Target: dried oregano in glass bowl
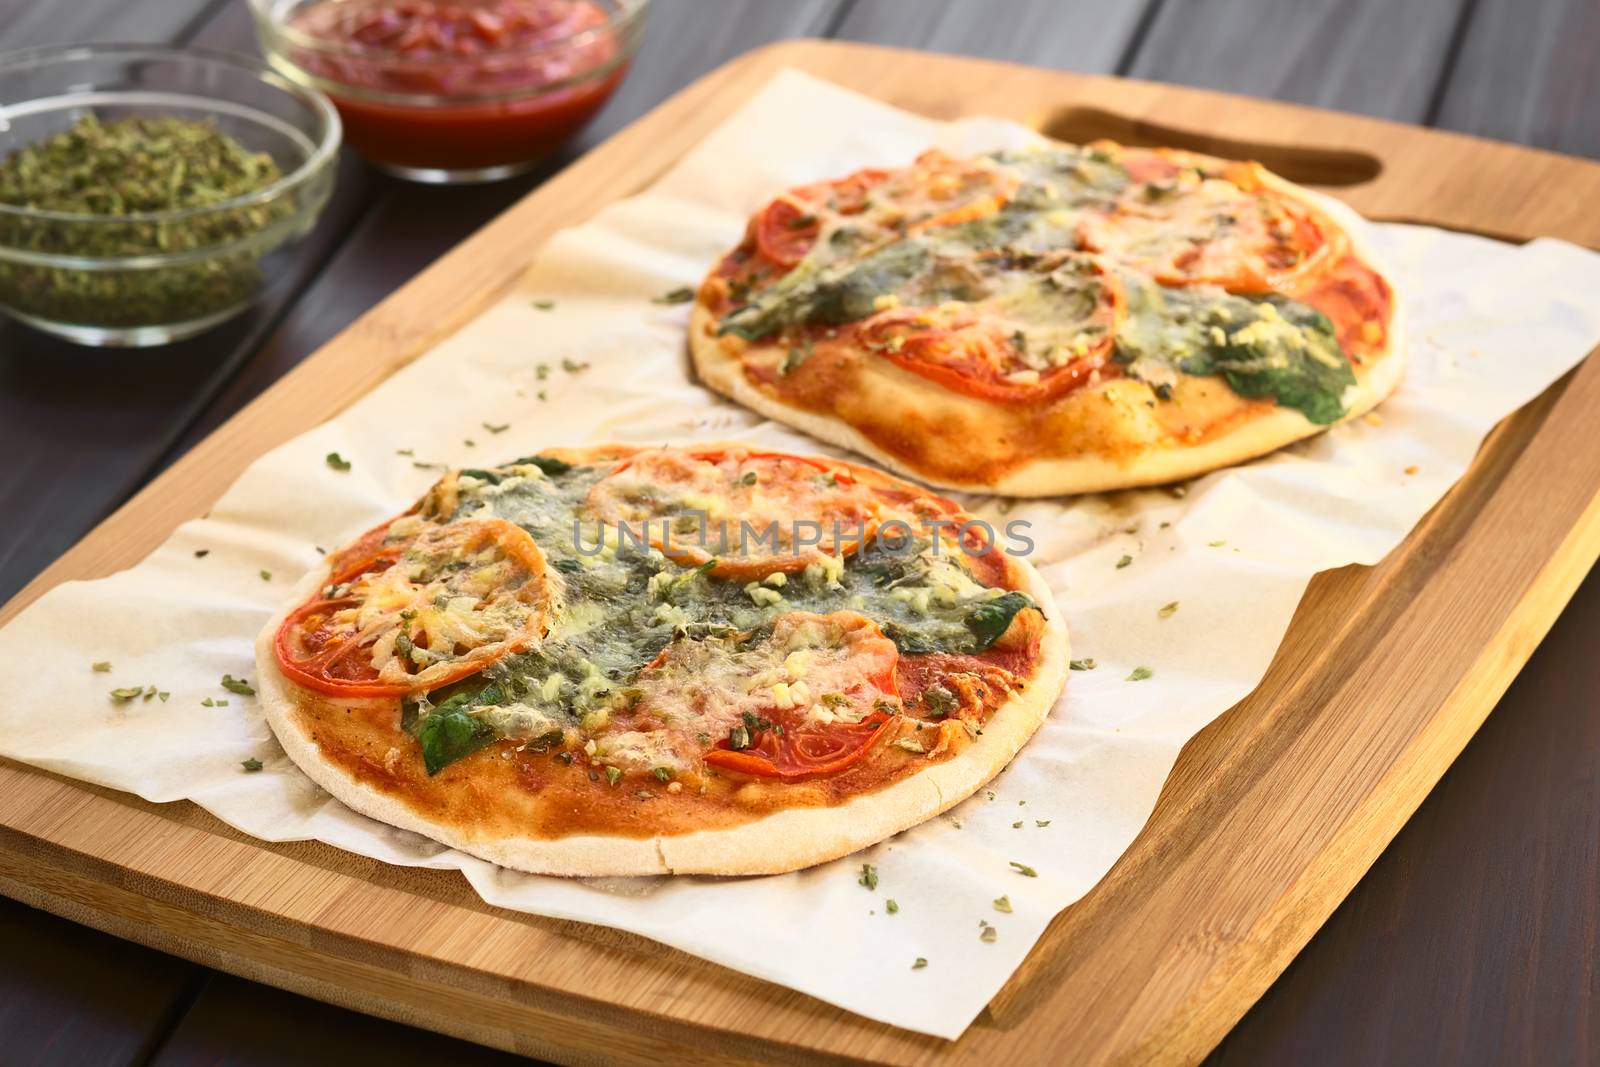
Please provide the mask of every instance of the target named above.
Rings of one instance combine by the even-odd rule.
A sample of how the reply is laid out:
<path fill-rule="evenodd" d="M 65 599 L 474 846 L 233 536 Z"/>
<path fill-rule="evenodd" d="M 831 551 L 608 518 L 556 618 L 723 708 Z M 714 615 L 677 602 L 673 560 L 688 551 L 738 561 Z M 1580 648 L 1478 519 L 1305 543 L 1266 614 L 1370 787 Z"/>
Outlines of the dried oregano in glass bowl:
<path fill-rule="evenodd" d="M 33 89 L 71 82 L 61 93 L 0 109 L 0 307 L 26 322 L 72 339 L 95 344 L 155 344 L 192 334 L 239 312 L 263 290 L 283 249 L 309 229 L 330 190 L 339 123 L 326 101 L 284 83 L 249 60 L 155 49 L 99 48 L 43 50 L 0 57 L 0 100 L 20 67 L 33 71 Z M 103 82 L 119 82 L 115 89 L 92 88 Z"/>
<path fill-rule="evenodd" d="M 0 163 L 0 203 L 34 210 L 33 216 L 0 215 L 0 244 L 55 255 L 102 258 L 190 252 L 240 242 L 293 213 L 293 204 L 282 198 L 248 206 L 206 211 L 269 186 L 283 176 L 269 155 L 251 152 L 207 122 L 170 118 L 127 118 L 104 123 L 89 111 L 68 131 L 24 149 Z M 0 263 L 0 298 L 19 310 L 47 319 L 107 326 L 140 326 L 214 313 L 245 300 L 261 281 L 256 257 L 246 252 L 231 252 L 196 261 L 141 270 L 75 269 Z M 85 226 L 83 216 L 111 217 L 107 222 Z"/>

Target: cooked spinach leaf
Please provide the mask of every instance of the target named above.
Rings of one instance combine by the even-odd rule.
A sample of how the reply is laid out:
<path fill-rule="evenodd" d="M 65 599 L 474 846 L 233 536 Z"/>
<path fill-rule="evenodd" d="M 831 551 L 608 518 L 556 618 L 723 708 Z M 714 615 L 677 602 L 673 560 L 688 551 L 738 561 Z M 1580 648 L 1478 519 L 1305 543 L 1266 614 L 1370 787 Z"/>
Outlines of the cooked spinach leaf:
<path fill-rule="evenodd" d="M 1248 398 L 1272 398 L 1277 404 L 1301 411 L 1309 421 L 1321 425 L 1333 423 L 1346 413 L 1342 394 L 1357 381 L 1327 316 L 1308 306 L 1285 298 L 1273 297 L 1256 303 L 1255 315 L 1221 328 L 1226 342 L 1208 345 L 1203 352 L 1182 362 L 1182 369 L 1189 374 L 1220 374 L 1235 393 Z"/>
<path fill-rule="evenodd" d="M 885 621 L 882 626 L 884 634 L 892 640 L 901 654 L 923 654 L 941 652 L 976 654 L 988 649 L 1004 634 L 1020 611 L 1035 606 L 1031 598 L 1020 592 L 1012 591 L 969 608 L 960 620 L 965 629 L 965 633 L 941 625 L 943 612 L 932 612 L 925 621 Z"/>
<path fill-rule="evenodd" d="M 976 651 L 987 649 L 1005 633 L 1020 610 L 1034 606 L 1033 601 L 1023 593 L 1010 591 L 995 599 L 981 603 L 968 615 L 965 621 L 976 642 Z"/>
<path fill-rule="evenodd" d="M 507 466 L 530 465 L 537 467 L 546 475 L 550 477 L 555 477 L 565 474 L 573 469 L 573 465 L 557 458 L 540 455 L 516 459 Z"/>
<path fill-rule="evenodd" d="M 927 632 L 912 625 L 892 622 L 882 624 L 883 633 L 894 643 L 901 654 L 924 654 L 952 650 L 946 649 Z"/>
<path fill-rule="evenodd" d="M 838 325 L 862 319 L 873 313 L 877 297 L 890 293 L 923 271 L 930 261 L 929 251 L 921 242 L 905 238 L 885 246 L 852 263 L 809 269 L 804 263 L 745 305 L 729 313 L 722 321 L 721 330 L 751 340 L 760 339 L 796 323 L 809 322 Z"/>
<path fill-rule="evenodd" d="M 420 708 L 415 702 L 406 701 L 403 707 L 402 728 L 416 738 L 422 751 L 425 768 L 431 777 L 451 763 L 483 748 L 498 738 L 499 734 L 493 727 L 470 714 L 470 708 L 502 702 L 503 696 L 498 686 L 490 684 L 478 689 L 459 692 L 437 705 L 425 715 L 420 713 Z"/>
<path fill-rule="evenodd" d="M 1273 399 L 1279 405 L 1300 410 L 1312 423 L 1334 423 L 1345 414 L 1343 395 L 1356 379 L 1329 319 L 1312 307 L 1281 296 L 1246 297 L 1202 289 L 1169 288 L 1124 272 L 1129 314 L 1116 336 L 1116 357 L 1131 375 L 1158 385 L 1164 381 L 1161 366 L 1172 367 L 1190 375 L 1219 375 L 1240 397 Z"/>

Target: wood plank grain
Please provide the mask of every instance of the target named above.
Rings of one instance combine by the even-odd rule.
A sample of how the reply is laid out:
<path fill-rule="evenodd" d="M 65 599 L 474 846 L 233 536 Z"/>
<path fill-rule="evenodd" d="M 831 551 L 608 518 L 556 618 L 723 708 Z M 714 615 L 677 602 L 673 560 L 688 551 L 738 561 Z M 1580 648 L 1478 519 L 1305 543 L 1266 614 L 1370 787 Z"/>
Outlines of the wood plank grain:
<path fill-rule="evenodd" d="M 1061 3 L 1056 0 L 992 0 L 983 4 L 956 0 L 925 0 L 915 3 L 867 0 L 854 4 L 838 26 L 836 36 L 841 39 L 1029 63 L 1044 67 L 1102 73 L 1112 73 L 1131 44 L 1144 13 L 1160 0 L 1139 0 L 1123 3 Z"/>
<path fill-rule="evenodd" d="M 1410 122 L 1423 121 L 1437 80 L 1446 63 L 1453 34 L 1464 0 L 1410 0 L 1404 4 L 1378 0 L 1184 0 L 1162 4 L 1128 72 L 1133 76 L 1344 109 Z"/>
<path fill-rule="evenodd" d="M 31 518 L 0 539 L 0 596 L 14 590 L 51 558 L 59 541 L 77 537 L 107 512 L 112 501 L 96 497 L 92 489 L 123 455 L 121 442 L 146 436 L 137 428 L 162 423 L 183 400 L 186 388 L 170 389 L 185 367 L 162 367 L 152 375 L 139 374 L 138 362 L 76 357 L 89 354 L 6 322 L 0 324 L 0 439 L 12 461 L 0 482 L 0 505 Z M 139 1061 L 159 1045 L 169 1023 L 203 981 L 203 968 L 53 917 L 8 900 L 0 902 L 0 1041 L 6 1063 L 124 1064 Z M 71 4 L 0 1 L 0 49 L 108 40 L 174 44 L 191 38 L 220 0 L 78 0 Z M 87 493 L 70 488 L 61 476 L 77 476 Z M 51 516 L 66 520 L 52 530 Z"/>
<path fill-rule="evenodd" d="M 16 767 L 0 765 L 0 882 L 65 912 L 240 972 L 494 1044 L 572 1058 L 605 1047 L 620 1060 L 655 1063 L 665 1055 L 851 1056 L 893 1062 L 989 1062 L 1050 1057 L 1069 1047 L 1083 1060 L 1192 1060 L 1218 1039 L 1347 891 L 1459 751 L 1600 548 L 1600 454 L 1590 447 L 1592 412 L 1600 403 L 1600 364 L 1589 365 L 1501 428 L 1468 478 L 1382 566 L 1320 576 L 1261 689 L 1187 747 L 1152 823 L 1105 883 L 1067 914 L 985 1018 L 954 1045 L 910 1035 L 611 932 L 511 916 L 476 902 L 457 879 L 389 869 L 314 845 L 270 846 L 215 829 L 186 805 L 149 806 Z M 1383 156 L 1386 177 L 1426 164 L 1455 174 L 1456 185 L 1381 180 L 1351 191 L 1351 200 L 1384 213 L 1456 212 L 1478 223 L 1504 199 L 1517 207 L 1492 221 L 1515 232 L 1597 232 L 1585 197 L 1521 197 L 1525 181 L 1583 191 L 1600 181 L 1598 166 L 1369 120 L 1199 92 L 851 46 L 798 43 L 755 54 L 699 83 L 562 174 L 411 283 L 264 394 L 56 566 L 42 583 L 123 566 L 208 501 L 261 449 L 339 409 L 490 301 L 548 235 L 650 179 L 781 65 L 795 65 L 912 109 L 947 114 L 947 83 L 978 85 L 965 108 L 1029 118 L 1059 100 L 1200 122 L 1226 101 L 1241 132 L 1291 143 L 1310 138 L 1363 145 Z M 551 1029 L 551 1018 L 572 1018 L 576 1030 Z"/>
<path fill-rule="evenodd" d="M 527 1067 L 527 1060 L 473 1044 L 375 1018 L 229 976 L 220 976 L 209 982 L 149 1063 L 154 1067 L 208 1067 L 225 1063 L 232 1067 L 291 1064 L 301 1067 L 348 1067 L 352 1064 L 374 1063 L 397 1067 L 407 1064 L 459 1067 Z"/>
<path fill-rule="evenodd" d="M 1600 124 L 1594 108 L 1600 97 L 1600 5 L 1591 0 L 1545 0 L 1532 4 L 1516 0 L 1477 0 L 1458 56 L 1441 91 L 1435 122 L 1445 128 L 1592 157 L 1600 155 Z"/>
<path fill-rule="evenodd" d="M 227 0 L 77 0 L 39 3 L 34 0 L 0 0 L 0 48 L 9 49 L 48 45 L 74 45 L 92 42 L 172 43 L 188 39 L 193 29 Z"/>
<path fill-rule="evenodd" d="M 159 1044 L 171 1015 L 183 1004 L 200 975 L 200 969 L 186 962 L 107 935 L 8 900 L 0 901 L 0 1060 L 13 1065 L 81 1064 L 114 1067 L 139 1061 Z"/>
<path fill-rule="evenodd" d="M 574 146 L 579 150 L 592 146 L 633 121 L 687 85 L 735 57 L 764 45 L 787 38 L 824 36 L 848 0 L 785 0 L 781 3 L 759 0 L 652 0 L 639 53 L 624 84 Z"/>
<path fill-rule="evenodd" d="M 148 351 L 89 349 L 64 343 L 0 317 L 0 445 L 11 459 L 0 473 L 0 508 L 32 516 L 32 524 L 0 533 L 0 596 L 9 596 L 150 477 L 188 428 L 215 409 L 218 395 L 251 357 L 366 211 L 374 179 L 369 169 L 347 151 L 341 158 L 336 188 L 313 233 L 275 270 L 270 294 L 244 315 L 200 337 Z M 166 25 L 207 47 L 253 52 L 255 47 L 246 6 L 231 3 L 197 25 L 186 19 L 151 18 L 144 26 L 151 34 Z M 29 14 L 44 10 L 79 11 L 73 3 L 28 7 Z M 186 9 L 180 2 L 170 5 L 170 13 Z"/>
<path fill-rule="evenodd" d="M 714 67 L 743 52 L 777 40 L 824 32 L 843 0 L 805 0 L 799 3 L 772 4 L 759 0 L 656 0 L 650 11 L 640 55 L 621 90 L 577 141 L 532 174 L 470 190 L 420 186 L 381 178 L 372 188 L 367 212 L 291 310 L 260 343 L 252 358 L 166 453 L 166 462 L 184 453 L 299 362 L 445 252 L 588 150 Z"/>
<path fill-rule="evenodd" d="M 1600 1044 L 1600 984 L 1595 977 L 1596 903 L 1600 895 L 1600 790 L 1594 759 L 1600 748 L 1600 661 L 1593 654 L 1600 631 L 1600 570 L 1592 573 L 1496 710 L 1410 822 L 1300 956 L 1216 1050 L 1213 1064 L 1395 1064 L 1437 1062 L 1464 1064 L 1592 1062 Z"/>

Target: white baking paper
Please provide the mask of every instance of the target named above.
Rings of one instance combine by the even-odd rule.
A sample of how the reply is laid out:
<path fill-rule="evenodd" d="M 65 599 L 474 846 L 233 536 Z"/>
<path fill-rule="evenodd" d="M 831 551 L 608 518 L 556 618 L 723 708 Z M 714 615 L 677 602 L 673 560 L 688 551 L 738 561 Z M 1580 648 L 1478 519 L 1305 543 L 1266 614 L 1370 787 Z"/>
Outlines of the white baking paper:
<path fill-rule="evenodd" d="M 967 152 L 1029 140 L 1027 129 L 989 119 L 937 124 L 792 72 L 777 79 L 649 190 L 552 239 L 513 294 L 337 418 L 258 460 L 203 520 L 189 523 L 136 568 L 106 579 L 55 588 L 0 633 L 0 662 L 15 664 L 0 712 L 0 754 L 158 802 L 191 799 L 236 828 L 269 841 L 314 839 L 394 864 L 459 869 L 486 901 L 506 908 L 623 928 L 897 1026 L 955 1039 L 1017 967 L 1053 915 L 1091 889 L 1143 826 L 1183 743 L 1258 684 L 1313 573 L 1382 558 L 1465 470 L 1488 429 L 1570 369 L 1600 338 L 1600 257 L 1554 240 L 1519 247 L 1417 227 L 1359 225 L 1395 271 L 1409 308 L 1410 371 L 1379 419 L 1359 420 L 1255 463 L 1196 480 L 1182 499 L 1163 489 L 1048 502 L 966 501 L 989 519 L 1028 519 L 1039 564 L 1069 621 L 1075 657 L 1096 659 L 1098 669 L 1075 672 L 1046 726 L 992 786 L 938 819 L 860 854 L 801 873 L 771 878 L 571 881 L 513 873 L 354 814 L 310 783 L 279 751 L 253 700 L 220 689 L 222 674 L 253 678 L 252 639 L 323 546 L 332 546 L 409 505 L 438 474 L 413 462 L 484 465 L 555 445 L 735 437 L 806 451 L 819 445 L 718 399 L 691 381 L 683 341 L 689 308 L 652 303 L 651 298 L 697 282 L 719 253 L 739 239 L 747 215 L 777 189 L 866 166 L 903 164 L 930 144 Z M 108 689 L 152 683 L 171 697 L 113 704 Z M 857 883 L 863 861 L 879 869 L 876 891 Z M 325 464 L 329 451 L 351 460 L 348 473 Z M 993 943 L 980 941 L 980 919 L 998 928 Z M 265 771 L 244 774 L 241 759 L 263 759 Z"/>

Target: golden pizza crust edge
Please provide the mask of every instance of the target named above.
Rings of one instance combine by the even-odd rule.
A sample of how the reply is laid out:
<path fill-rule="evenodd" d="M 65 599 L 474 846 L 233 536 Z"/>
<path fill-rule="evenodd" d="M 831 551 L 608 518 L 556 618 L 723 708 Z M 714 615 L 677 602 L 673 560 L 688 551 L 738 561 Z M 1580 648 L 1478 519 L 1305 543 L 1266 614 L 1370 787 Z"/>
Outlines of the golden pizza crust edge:
<path fill-rule="evenodd" d="M 648 837 L 583 833 L 554 838 L 484 834 L 426 813 L 396 794 L 363 781 L 322 751 L 298 696 L 308 693 L 280 671 L 275 650 L 276 635 L 284 620 L 330 577 L 326 561 L 303 577 L 283 606 L 258 634 L 255 647 L 260 703 L 267 722 L 286 754 L 313 782 L 354 812 L 507 868 L 530 873 L 574 877 L 642 876 L 668 874 L 747 875 L 785 873 L 843 857 L 932 818 L 974 793 L 1012 761 L 1045 720 L 1065 687 L 1070 653 L 1067 628 L 1048 585 L 1027 560 L 1015 559 L 1016 587 L 1033 598 L 1046 619 L 1031 676 L 989 715 L 981 735 L 955 756 L 833 806 L 786 808 L 731 827 Z M 607 457 L 639 450 L 627 448 L 550 449 L 563 457 Z M 880 473 L 847 461 L 832 461 L 882 478 Z"/>
<path fill-rule="evenodd" d="M 746 361 L 781 358 L 783 347 L 716 335 L 717 321 L 705 301 L 703 286 L 690 315 L 689 344 L 692 366 L 710 389 L 768 418 L 796 428 L 821 441 L 856 452 L 893 471 L 944 489 L 1022 497 L 1046 497 L 1159 485 L 1184 480 L 1255 459 L 1327 430 L 1291 408 L 1275 407 L 1248 414 L 1229 430 L 1197 443 L 1164 443 L 1124 450 L 1112 457 L 1084 447 L 1075 455 L 1023 457 L 992 478 L 952 477 L 879 445 L 839 415 L 804 408 L 753 384 L 744 372 Z M 1391 270 L 1356 231 L 1362 220 L 1344 203 L 1290 182 L 1262 169 L 1262 182 L 1328 215 L 1349 242 L 1351 252 L 1389 286 L 1392 301 L 1383 352 L 1367 359 L 1348 398 L 1343 423 L 1371 411 L 1397 388 L 1405 370 L 1404 301 Z M 960 404 L 980 413 L 986 402 L 963 397 L 897 368 L 889 368 L 898 402 L 910 412 L 928 404 Z M 1081 404 L 1123 389 L 1113 382 L 1081 388 L 1067 400 Z M 1254 403 L 1239 397 L 1238 409 L 1246 413 Z M 952 439 L 948 447 L 958 450 L 961 442 Z M 1202 161 L 1211 157 L 1186 154 Z"/>

